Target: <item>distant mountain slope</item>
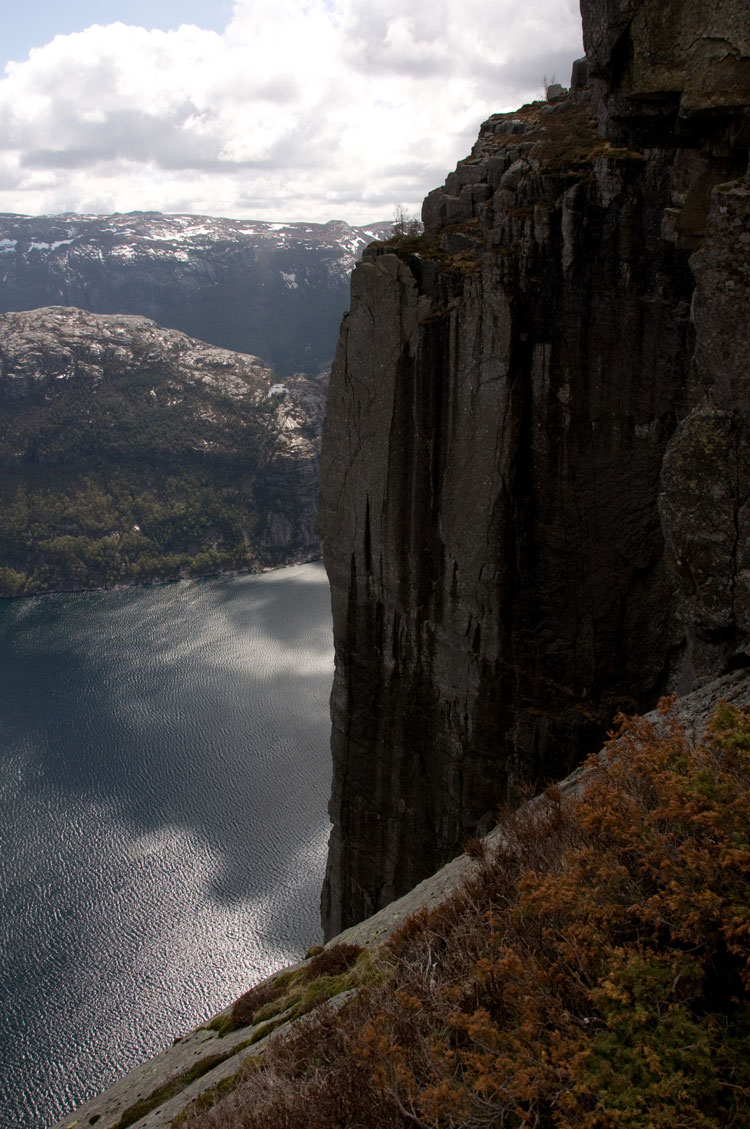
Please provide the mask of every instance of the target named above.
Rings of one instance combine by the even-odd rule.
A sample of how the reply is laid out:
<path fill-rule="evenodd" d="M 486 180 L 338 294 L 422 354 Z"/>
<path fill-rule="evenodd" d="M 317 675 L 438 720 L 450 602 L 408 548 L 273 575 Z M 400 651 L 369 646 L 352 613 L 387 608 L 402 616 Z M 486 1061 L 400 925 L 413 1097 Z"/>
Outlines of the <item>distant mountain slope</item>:
<path fill-rule="evenodd" d="M 216 348 L 140 317 L 96 315 L 64 306 L 0 315 L 0 594 L 89 587 L 286 563 L 316 556 L 317 458 L 326 382 L 295 376 L 281 383 L 259 358 Z"/>
<path fill-rule="evenodd" d="M 253 222 L 200 216 L 137 212 L 107 216 L 72 215 L 32 217 L 0 213 L 0 312 L 25 310 L 51 305 L 74 306 L 100 313 L 143 315 L 221 347 L 263 356 L 281 376 L 298 371 L 316 373 L 331 364 L 341 317 L 349 302 L 348 281 L 352 266 L 366 244 L 391 232 L 391 223 L 381 223 L 358 229 L 337 221 L 322 224 Z"/>

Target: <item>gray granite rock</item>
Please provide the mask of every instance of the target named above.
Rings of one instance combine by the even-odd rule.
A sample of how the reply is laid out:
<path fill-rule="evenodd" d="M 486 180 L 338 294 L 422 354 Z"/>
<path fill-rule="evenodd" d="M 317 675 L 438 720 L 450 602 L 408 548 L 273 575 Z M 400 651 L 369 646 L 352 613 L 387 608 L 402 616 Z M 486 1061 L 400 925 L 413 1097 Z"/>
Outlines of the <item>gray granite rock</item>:
<path fill-rule="evenodd" d="M 546 96 L 548 102 L 559 102 L 568 96 L 568 89 L 564 87 L 559 83 L 553 82 L 548 85 L 545 92 Z"/>
<path fill-rule="evenodd" d="M 581 0 L 585 48 L 590 74 L 595 80 L 601 104 L 603 128 L 611 133 L 621 128 L 666 143 L 675 130 L 690 133 L 701 129 L 699 120 L 688 124 L 687 119 L 702 117 L 710 132 L 716 131 L 716 113 L 722 113 L 728 134 L 733 133 L 745 115 L 750 74 L 750 21 L 745 0 L 732 0 L 708 5 L 699 0 Z"/>

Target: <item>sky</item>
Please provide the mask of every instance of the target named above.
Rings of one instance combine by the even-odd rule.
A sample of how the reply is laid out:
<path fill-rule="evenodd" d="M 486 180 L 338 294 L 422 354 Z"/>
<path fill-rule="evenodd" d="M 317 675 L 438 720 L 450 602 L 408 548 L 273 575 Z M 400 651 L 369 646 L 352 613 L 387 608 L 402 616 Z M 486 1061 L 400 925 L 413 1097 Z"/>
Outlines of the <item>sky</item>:
<path fill-rule="evenodd" d="M 397 204 L 417 216 L 423 199 L 469 151 L 484 118 L 541 97 L 545 78 L 568 83 L 572 61 L 583 53 L 577 0 L 379 0 L 32 0 L 21 0 L 0 11 L 0 211 L 26 214 L 103 213 L 149 210 L 281 221 L 343 219 L 352 224 L 393 219 Z"/>

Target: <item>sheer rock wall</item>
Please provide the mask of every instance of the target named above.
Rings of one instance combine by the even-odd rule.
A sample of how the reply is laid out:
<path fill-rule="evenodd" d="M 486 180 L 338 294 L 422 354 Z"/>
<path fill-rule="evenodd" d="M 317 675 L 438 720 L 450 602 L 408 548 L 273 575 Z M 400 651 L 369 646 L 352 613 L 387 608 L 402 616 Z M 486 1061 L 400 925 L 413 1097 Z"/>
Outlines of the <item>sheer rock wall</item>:
<path fill-rule="evenodd" d="M 750 622 L 747 511 L 748 234 L 747 130 L 750 78 L 739 1 L 726 3 L 724 48 L 712 23 L 702 45 L 685 6 L 683 35 L 674 46 L 658 4 L 583 1 L 588 64 L 577 64 L 568 98 L 488 119 L 471 154 L 424 203 L 425 235 L 372 246 L 357 269 L 332 377 L 322 460 L 321 530 L 332 591 L 337 669 L 332 696 L 333 825 L 322 915 L 329 935 L 385 905 L 458 852 L 468 835 L 490 827 L 497 804 L 566 773 L 596 745 L 616 710 L 647 710 L 666 689 L 685 689 L 744 660 Z"/>

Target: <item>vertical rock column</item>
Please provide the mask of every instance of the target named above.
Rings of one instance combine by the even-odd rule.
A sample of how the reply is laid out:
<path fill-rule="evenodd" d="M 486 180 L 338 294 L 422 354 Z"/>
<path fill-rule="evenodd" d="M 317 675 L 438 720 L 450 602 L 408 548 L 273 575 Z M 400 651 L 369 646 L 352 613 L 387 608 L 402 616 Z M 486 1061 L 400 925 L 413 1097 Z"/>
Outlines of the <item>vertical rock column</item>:
<path fill-rule="evenodd" d="M 684 253 L 659 237 L 665 205 L 670 201 L 672 153 L 612 160 L 596 151 L 583 167 L 566 168 L 554 148 L 545 165 L 528 142 L 520 160 L 495 147 L 493 131 L 429 202 L 427 235 L 413 247 L 375 245 L 353 274 L 351 311 L 343 327 L 331 384 L 322 460 L 321 532 L 332 589 L 336 667 L 332 701 L 334 771 L 331 844 L 322 913 L 329 935 L 397 896 L 460 850 L 467 836 L 492 824 L 497 805 L 567 771 L 596 745 L 615 710 L 649 705 L 667 684 L 680 640 L 674 629 L 674 581 L 666 569 L 656 501 L 662 458 L 685 396 L 691 279 Z"/>

